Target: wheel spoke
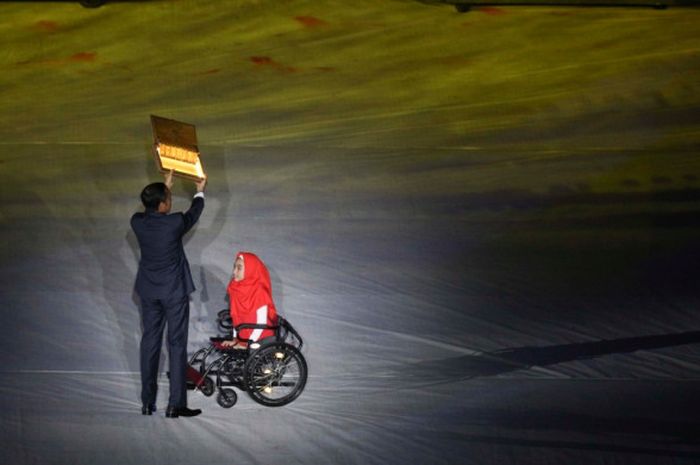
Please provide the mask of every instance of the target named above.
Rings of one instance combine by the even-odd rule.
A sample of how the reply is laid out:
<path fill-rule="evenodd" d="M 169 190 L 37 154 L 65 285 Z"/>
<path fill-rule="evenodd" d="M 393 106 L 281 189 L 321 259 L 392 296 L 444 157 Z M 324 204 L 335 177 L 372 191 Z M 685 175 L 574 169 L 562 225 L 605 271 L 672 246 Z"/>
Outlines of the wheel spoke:
<path fill-rule="evenodd" d="M 259 403 L 272 406 L 284 405 L 295 399 L 303 389 L 306 381 L 306 365 L 302 355 L 292 346 L 285 345 L 281 346 L 272 346 L 262 349 L 246 366 L 247 378 L 247 389 L 250 396 Z"/>

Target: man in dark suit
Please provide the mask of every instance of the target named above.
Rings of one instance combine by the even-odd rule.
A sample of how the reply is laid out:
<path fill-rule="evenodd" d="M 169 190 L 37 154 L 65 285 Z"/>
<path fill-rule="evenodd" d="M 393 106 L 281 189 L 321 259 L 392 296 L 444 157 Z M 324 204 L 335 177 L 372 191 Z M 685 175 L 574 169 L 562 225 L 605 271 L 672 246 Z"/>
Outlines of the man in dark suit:
<path fill-rule="evenodd" d="M 182 241 L 183 237 L 197 221 L 204 208 L 204 191 L 206 179 L 196 183 L 197 191 L 187 212 L 170 214 L 171 202 L 172 172 L 166 175 L 165 183 L 151 183 L 142 190 L 141 197 L 146 212 L 134 214 L 131 219 L 131 226 L 137 237 L 141 253 L 135 287 L 141 302 L 143 333 L 140 348 L 140 358 L 142 385 L 142 414 L 151 415 L 156 409 L 157 373 L 161 350 L 164 327 L 167 321 L 167 343 L 169 355 L 170 393 L 166 417 L 193 416 L 200 414 L 201 410 L 187 409 L 186 375 L 189 308 L 189 296 L 195 289 Z"/>

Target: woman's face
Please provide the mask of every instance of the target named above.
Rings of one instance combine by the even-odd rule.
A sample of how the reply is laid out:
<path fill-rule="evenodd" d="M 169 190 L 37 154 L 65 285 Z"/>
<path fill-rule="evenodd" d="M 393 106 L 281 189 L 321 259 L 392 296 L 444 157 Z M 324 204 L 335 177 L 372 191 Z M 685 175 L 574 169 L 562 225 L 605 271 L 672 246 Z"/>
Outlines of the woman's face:
<path fill-rule="evenodd" d="M 240 281 L 244 279 L 244 270 L 245 272 L 244 261 L 239 256 L 235 261 L 233 271 L 233 277 L 234 281 Z"/>

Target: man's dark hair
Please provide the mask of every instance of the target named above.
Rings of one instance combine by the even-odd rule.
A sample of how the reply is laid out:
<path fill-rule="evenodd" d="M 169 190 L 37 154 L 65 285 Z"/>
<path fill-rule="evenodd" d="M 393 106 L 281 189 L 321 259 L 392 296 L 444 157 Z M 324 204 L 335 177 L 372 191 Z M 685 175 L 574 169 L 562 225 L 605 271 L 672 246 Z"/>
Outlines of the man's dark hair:
<path fill-rule="evenodd" d="M 164 182 L 157 182 L 148 185 L 144 188 L 140 195 L 143 205 L 148 209 L 157 209 L 160 203 L 165 203 L 167 199 L 168 190 Z"/>

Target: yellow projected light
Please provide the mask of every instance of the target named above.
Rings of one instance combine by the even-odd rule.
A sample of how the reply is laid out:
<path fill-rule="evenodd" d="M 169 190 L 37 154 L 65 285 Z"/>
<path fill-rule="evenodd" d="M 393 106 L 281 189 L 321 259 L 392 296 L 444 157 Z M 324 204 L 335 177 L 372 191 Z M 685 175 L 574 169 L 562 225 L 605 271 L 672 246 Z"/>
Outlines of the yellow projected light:
<path fill-rule="evenodd" d="M 154 138 L 154 148 L 155 156 L 158 167 L 161 172 L 174 171 L 174 175 L 197 181 L 203 179 L 205 175 L 200 158 L 200 154 L 197 145 L 196 131 L 194 125 L 152 115 L 151 120 Z"/>

